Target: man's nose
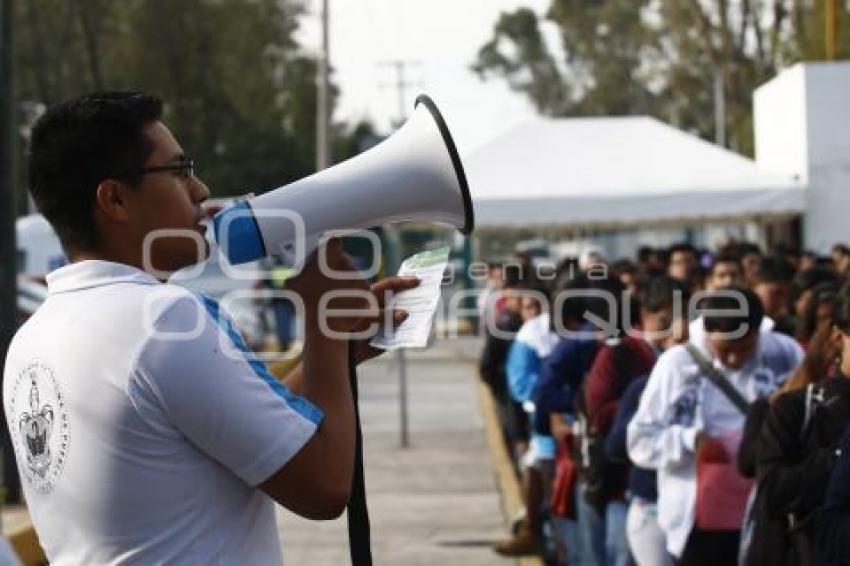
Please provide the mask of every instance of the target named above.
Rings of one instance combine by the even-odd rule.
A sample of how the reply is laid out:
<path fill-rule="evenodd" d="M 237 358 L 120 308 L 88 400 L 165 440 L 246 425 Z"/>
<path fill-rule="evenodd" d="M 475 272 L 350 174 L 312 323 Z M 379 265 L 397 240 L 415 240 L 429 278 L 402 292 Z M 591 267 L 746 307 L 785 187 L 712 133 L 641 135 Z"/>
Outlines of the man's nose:
<path fill-rule="evenodd" d="M 193 179 L 195 187 L 194 194 L 195 202 L 201 203 L 209 199 L 212 194 L 207 186 L 200 178 L 194 177 Z"/>

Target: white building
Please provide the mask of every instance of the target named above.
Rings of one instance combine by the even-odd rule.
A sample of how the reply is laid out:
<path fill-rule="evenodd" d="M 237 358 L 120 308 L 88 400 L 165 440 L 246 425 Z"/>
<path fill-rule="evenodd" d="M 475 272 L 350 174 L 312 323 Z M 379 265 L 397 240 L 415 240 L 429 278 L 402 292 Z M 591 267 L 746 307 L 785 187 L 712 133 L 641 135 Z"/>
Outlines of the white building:
<path fill-rule="evenodd" d="M 850 184 L 850 63 L 796 65 L 757 90 L 754 98 L 757 160 L 749 159 L 648 117 L 554 119 L 538 118 L 517 126 L 464 158 L 475 205 L 478 234 L 486 238 L 488 231 L 532 230 L 552 241 L 565 240 L 595 241 L 611 256 L 630 256 L 639 245 L 665 245 L 684 238 L 702 246 L 715 246 L 729 239 L 748 239 L 766 246 L 779 241 L 797 241 L 802 230 L 804 247 L 824 252 L 836 241 L 850 240 L 843 230 L 842 213 L 850 197 L 841 190 Z"/>
<path fill-rule="evenodd" d="M 805 212 L 803 220 L 803 236 L 805 246 L 825 253 L 833 243 L 850 241 L 848 214 L 850 210 L 850 61 L 837 63 L 811 63 L 795 65 L 758 89 L 754 95 L 754 113 L 756 152 L 756 161 L 763 169 L 799 179 L 805 187 Z"/>

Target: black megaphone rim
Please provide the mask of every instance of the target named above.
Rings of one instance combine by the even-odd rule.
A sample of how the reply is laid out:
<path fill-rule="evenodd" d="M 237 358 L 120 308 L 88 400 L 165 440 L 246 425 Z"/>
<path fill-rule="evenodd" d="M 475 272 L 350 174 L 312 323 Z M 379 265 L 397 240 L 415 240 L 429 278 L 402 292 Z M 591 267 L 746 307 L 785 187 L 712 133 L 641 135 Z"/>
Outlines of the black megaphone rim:
<path fill-rule="evenodd" d="M 438 127 L 452 162 L 460 187 L 464 208 L 464 226 L 459 231 L 466 235 L 471 234 L 474 229 L 474 216 L 472 200 L 464 170 L 455 144 L 445 121 L 433 100 L 428 96 L 424 94 L 420 94 L 416 99 L 414 107 L 418 106 L 421 102 L 429 110 Z"/>

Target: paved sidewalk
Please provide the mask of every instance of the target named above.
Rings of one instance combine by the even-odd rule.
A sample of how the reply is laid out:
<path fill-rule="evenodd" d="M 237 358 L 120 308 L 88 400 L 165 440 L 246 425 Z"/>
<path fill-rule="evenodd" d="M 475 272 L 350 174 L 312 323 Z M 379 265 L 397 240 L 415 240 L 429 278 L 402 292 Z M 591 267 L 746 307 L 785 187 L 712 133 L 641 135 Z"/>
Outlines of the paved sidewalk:
<path fill-rule="evenodd" d="M 406 449 L 399 448 L 398 370 L 393 353 L 362 367 L 359 373 L 365 452 L 367 491 L 371 518 L 374 562 L 378 565 L 414 565 L 513 566 L 516 562 L 500 559 L 491 549 L 492 542 L 505 535 L 506 525 L 487 447 L 476 386 L 474 359 L 480 345 L 473 338 L 439 343 L 428 352 L 408 354 L 408 386 L 411 447 Z M 286 564 L 296 566 L 337 566 L 349 564 L 345 518 L 325 523 L 310 522 L 281 510 L 279 520 Z"/>

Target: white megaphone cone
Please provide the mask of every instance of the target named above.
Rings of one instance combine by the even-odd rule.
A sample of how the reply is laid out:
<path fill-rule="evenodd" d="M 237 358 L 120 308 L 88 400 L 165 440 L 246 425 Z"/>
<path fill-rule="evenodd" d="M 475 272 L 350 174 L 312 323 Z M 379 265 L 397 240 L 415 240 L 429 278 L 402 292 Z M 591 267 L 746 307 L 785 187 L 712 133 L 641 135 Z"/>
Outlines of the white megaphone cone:
<path fill-rule="evenodd" d="M 425 95 L 419 95 L 413 115 L 395 134 L 367 152 L 313 175 L 225 209 L 214 218 L 215 239 L 232 265 L 272 256 L 291 266 L 297 264 L 313 251 L 327 231 L 366 229 L 383 224 L 413 221 L 427 221 L 450 225 L 468 235 L 474 228 L 474 217 L 470 193 L 459 156 L 446 124 L 433 101 Z"/>

